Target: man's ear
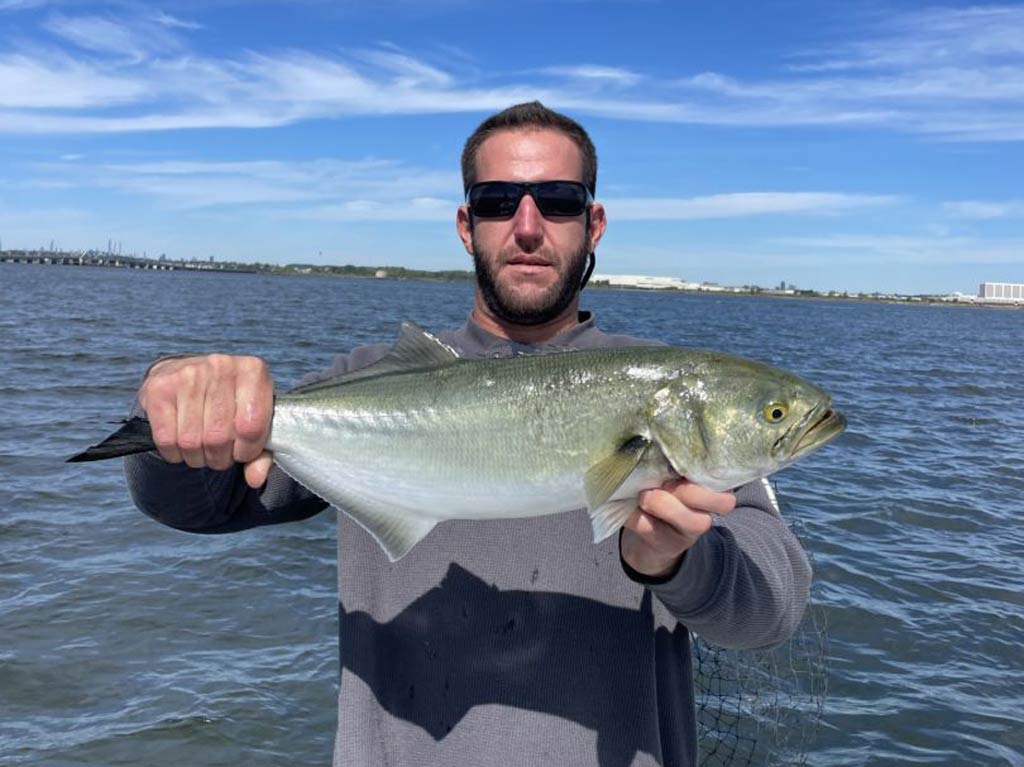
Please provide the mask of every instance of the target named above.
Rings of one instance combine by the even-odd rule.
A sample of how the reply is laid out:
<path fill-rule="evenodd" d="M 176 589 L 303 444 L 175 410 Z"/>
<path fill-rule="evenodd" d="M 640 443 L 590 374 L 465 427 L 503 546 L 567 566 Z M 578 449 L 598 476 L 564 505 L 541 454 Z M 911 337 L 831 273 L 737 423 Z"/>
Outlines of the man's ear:
<path fill-rule="evenodd" d="M 607 224 L 604 206 L 599 203 L 595 203 L 589 208 L 587 221 L 588 227 L 587 235 L 590 241 L 589 251 L 596 251 L 598 243 L 603 235 Z"/>
<path fill-rule="evenodd" d="M 474 255 L 473 242 L 473 217 L 466 205 L 460 205 L 457 211 L 456 220 L 457 231 L 467 253 L 470 255 Z"/>

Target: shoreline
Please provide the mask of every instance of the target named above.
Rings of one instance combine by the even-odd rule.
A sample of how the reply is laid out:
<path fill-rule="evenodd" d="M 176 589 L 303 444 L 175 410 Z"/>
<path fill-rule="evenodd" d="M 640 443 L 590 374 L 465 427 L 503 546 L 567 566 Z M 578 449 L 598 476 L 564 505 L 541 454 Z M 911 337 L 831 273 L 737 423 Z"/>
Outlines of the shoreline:
<path fill-rule="evenodd" d="M 251 274 L 275 276 L 312 276 L 455 282 L 472 281 L 474 272 L 457 270 L 438 271 L 416 270 L 403 267 L 379 266 L 368 267 L 349 265 L 335 266 L 304 264 L 277 265 L 253 263 L 158 259 L 102 253 L 68 253 L 44 251 L 0 251 L 0 264 L 83 267 L 153 271 L 216 273 L 229 274 Z M 823 292 L 804 290 L 791 293 L 761 288 L 731 288 L 716 286 L 698 289 L 669 288 L 645 288 L 613 285 L 597 282 L 587 286 L 592 290 L 693 294 L 729 297 L 759 297 L 801 300 L 823 300 L 850 303 L 866 302 L 911 305 L 975 308 L 1024 309 L 1024 302 L 971 300 L 956 300 L 936 295 L 866 294 L 852 295 L 835 291 Z"/>

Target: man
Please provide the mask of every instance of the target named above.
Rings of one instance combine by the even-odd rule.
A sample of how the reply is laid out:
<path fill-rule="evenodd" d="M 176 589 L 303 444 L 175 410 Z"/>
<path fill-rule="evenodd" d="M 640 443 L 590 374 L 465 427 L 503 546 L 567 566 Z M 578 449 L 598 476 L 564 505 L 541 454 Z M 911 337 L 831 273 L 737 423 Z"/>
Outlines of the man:
<path fill-rule="evenodd" d="M 721 494 L 681 480 L 643 493 L 621 536 L 593 545 L 585 512 L 490 522 L 451 521 L 440 525 L 399 562 L 390 564 L 373 539 L 345 515 L 338 515 L 341 676 L 335 765 L 553 765 L 566 766 L 693 765 L 697 758 L 688 628 L 725 647 L 762 647 L 782 641 L 798 623 L 806 601 L 811 571 L 800 546 L 783 525 L 763 481 Z M 504 356 L 550 348 L 589 348 L 640 344 L 638 339 L 603 334 L 577 305 L 589 263 L 606 226 L 605 210 L 594 201 L 597 162 L 592 142 L 579 124 L 534 102 L 512 107 L 486 120 L 466 143 L 462 166 L 468 202 L 457 210 L 457 231 L 477 270 L 477 295 L 467 324 L 440 337 L 467 357 Z M 128 481 L 139 508 L 168 525 L 195 532 L 223 532 L 311 517 L 327 505 L 273 467 L 265 450 L 274 385 L 261 359 L 215 356 L 161 360 L 150 370 L 138 395 L 160 452 L 125 459 Z M 337 359 L 328 376 L 372 364 L 388 350 L 381 345 L 361 348 Z"/>

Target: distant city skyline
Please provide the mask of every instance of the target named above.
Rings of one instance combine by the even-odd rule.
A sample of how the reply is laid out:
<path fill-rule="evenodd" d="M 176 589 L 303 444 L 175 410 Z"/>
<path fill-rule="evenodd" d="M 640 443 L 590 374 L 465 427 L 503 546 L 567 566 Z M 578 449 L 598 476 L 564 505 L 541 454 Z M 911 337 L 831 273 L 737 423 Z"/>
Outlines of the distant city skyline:
<path fill-rule="evenodd" d="M 1024 283 L 1024 201 L 1015 169 L 1024 165 L 1024 4 L 966 5 L 783 2 L 772 0 L 741 9 L 706 4 L 528 1 L 520 10 L 460 0 L 431 5 L 398 0 L 351 4 L 171 0 L 156 10 L 135 4 L 61 0 L 0 0 L 0 240 L 5 248 L 101 248 L 110 241 L 134 252 L 183 258 L 396 266 L 434 270 L 472 268 L 453 231 L 461 192 L 458 163 L 463 140 L 487 113 L 534 97 L 579 119 L 593 135 L 601 161 L 597 198 L 608 208 L 609 229 L 598 253 L 598 271 L 735 284 L 777 285 L 781 280 L 819 291 L 930 293 L 973 292 L 981 282 Z M 497 28 L 510 45 L 492 43 Z"/>

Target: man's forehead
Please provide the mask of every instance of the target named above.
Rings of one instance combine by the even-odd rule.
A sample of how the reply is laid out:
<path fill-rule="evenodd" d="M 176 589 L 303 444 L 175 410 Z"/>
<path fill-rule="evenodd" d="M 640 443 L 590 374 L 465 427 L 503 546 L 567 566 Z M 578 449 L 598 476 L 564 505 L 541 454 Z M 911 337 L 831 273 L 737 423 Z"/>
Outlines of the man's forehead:
<path fill-rule="evenodd" d="M 552 179 L 582 180 L 582 155 L 575 142 L 563 132 L 553 129 L 538 128 L 500 130 L 490 136 L 481 144 L 476 157 L 477 180 L 529 180 Z"/>

